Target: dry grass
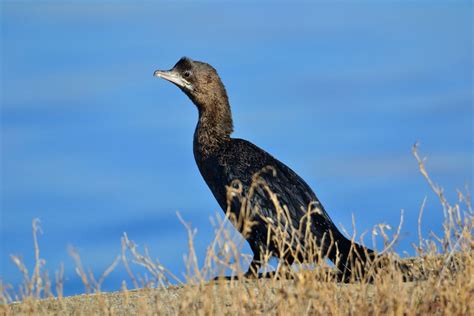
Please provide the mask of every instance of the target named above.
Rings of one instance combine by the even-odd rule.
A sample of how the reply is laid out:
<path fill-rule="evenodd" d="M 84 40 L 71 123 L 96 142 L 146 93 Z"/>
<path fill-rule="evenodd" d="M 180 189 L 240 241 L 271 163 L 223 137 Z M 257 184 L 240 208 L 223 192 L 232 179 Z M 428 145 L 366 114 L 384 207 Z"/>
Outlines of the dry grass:
<path fill-rule="evenodd" d="M 447 200 L 442 189 L 433 182 L 426 171 L 424 163 L 413 146 L 413 153 L 419 164 L 420 170 L 441 203 L 444 217 L 443 236 L 431 235 L 424 239 L 421 232 L 422 215 L 426 213 L 424 200 L 420 208 L 418 223 L 419 243 L 415 246 L 418 257 L 401 260 L 391 249 L 397 240 L 403 219 L 402 215 L 399 228 L 394 231 L 386 225 L 377 225 L 372 231 L 373 239 L 383 238 L 384 248 L 377 252 L 382 255 L 365 267 L 355 266 L 359 273 L 354 276 L 350 284 L 335 282 L 335 271 L 323 260 L 324 255 L 304 228 L 309 222 L 302 222 L 298 229 L 289 230 L 286 218 L 286 208 L 271 191 L 267 192 L 279 212 L 279 223 L 273 223 L 272 235 L 267 238 L 278 241 L 281 252 L 297 252 L 303 249 L 316 264 L 298 263 L 291 269 L 283 265 L 275 267 L 276 273 L 260 279 L 243 279 L 244 266 L 250 261 L 241 251 L 242 245 L 227 228 L 227 222 L 219 217 L 214 223 L 216 237 L 208 248 L 203 266 L 199 266 L 193 243 L 195 230 L 178 215 L 188 232 L 189 252 L 186 257 L 187 272 L 184 280 L 179 279 L 155 259 L 151 258 L 146 249 L 141 252 L 125 233 L 122 239 L 122 253 L 98 278 L 84 269 L 78 252 L 70 248 L 70 253 L 76 264 L 76 271 L 83 283 L 87 294 L 73 297 L 63 297 L 63 268 L 57 270 L 54 282 L 44 270 L 44 260 L 41 259 L 37 237 L 40 228 L 38 220 L 33 221 L 35 265 L 30 273 L 19 257 L 10 256 L 23 275 L 23 283 L 16 289 L 0 283 L 0 314 L 73 314 L 82 315 L 105 314 L 115 315 L 182 314 L 298 314 L 390 314 L 469 315 L 473 313 L 473 242 L 472 237 L 473 213 L 469 194 L 458 193 L 458 199 L 454 204 Z M 118 264 L 122 264 L 128 273 L 134 290 L 128 290 L 124 280 L 121 292 L 111 293 L 101 293 L 101 286 L 104 280 Z M 243 205 L 242 213 L 248 215 L 259 211 L 250 204 L 248 198 L 240 196 L 240 185 L 236 183 L 228 188 L 229 198 L 240 198 Z M 248 217 L 233 218 L 229 215 L 229 219 L 238 225 L 244 234 L 253 227 Z M 254 189 L 269 190 L 258 173 L 254 178 Z M 140 265 L 146 269 L 146 275 L 134 275 L 132 265 Z M 235 275 L 236 279 L 211 281 L 215 275 Z M 270 268 L 268 252 L 262 259 L 267 261 L 264 271 Z M 308 214 L 318 211 L 310 205 L 307 210 Z"/>

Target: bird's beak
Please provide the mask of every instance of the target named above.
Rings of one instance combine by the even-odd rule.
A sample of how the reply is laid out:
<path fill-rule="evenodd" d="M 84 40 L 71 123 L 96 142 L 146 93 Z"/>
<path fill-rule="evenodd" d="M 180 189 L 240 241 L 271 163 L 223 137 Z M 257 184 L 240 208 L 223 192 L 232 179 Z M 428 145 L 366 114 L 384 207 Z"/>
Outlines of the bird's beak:
<path fill-rule="evenodd" d="M 181 88 L 188 88 L 188 89 L 192 88 L 192 85 L 186 80 L 177 72 L 172 69 L 173 70 L 167 70 L 165 71 L 161 70 L 157 70 L 154 72 L 154 76 L 162 78 L 171 82 Z"/>

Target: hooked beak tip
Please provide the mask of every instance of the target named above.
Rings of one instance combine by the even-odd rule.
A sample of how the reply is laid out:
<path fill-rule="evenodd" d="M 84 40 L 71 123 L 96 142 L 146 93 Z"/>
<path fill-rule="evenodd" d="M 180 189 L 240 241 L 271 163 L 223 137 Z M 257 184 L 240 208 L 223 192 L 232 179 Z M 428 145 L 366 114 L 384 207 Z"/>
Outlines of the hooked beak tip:
<path fill-rule="evenodd" d="M 160 70 L 156 70 L 155 72 L 154 70 L 153 76 L 156 77 L 162 77 L 162 71 Z"/>

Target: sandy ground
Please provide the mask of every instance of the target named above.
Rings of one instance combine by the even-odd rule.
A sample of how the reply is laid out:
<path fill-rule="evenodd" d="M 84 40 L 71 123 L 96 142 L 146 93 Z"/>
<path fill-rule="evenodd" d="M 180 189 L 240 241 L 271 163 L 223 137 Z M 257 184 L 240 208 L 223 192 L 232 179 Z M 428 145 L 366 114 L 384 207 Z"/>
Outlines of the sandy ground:
<path fill-rule="evenodd" d="M 185 313 L 198 314 L 207 314 L 206 310 L 218 314 L 233 314 L 240 311 L 245 311 L 245 306 L 236 306 L 236 300 L 235 295 L 241 295 L 246 292 L 249 297 L 258 298 L 259 302 L 258 310 L 264 314 L 271 313 L 274 309 L 276 304 L 284 303 L 281 299 L 283 292 L 290 295 L 295 284 L 295 280 L 286 280 L 276 283 L 266 279 L 231 284 L 227 281 L 212 282 L 201 286 L 189 287 L 178 286 L 161 289 L 145 289 L 122 292 L 105 293 L 73 296 L 60 299 L 49 299 L 20 303 L 12 303 L 7 307 L 3 306 L 3 314 L 10 315 L 176 315 Z M 334 289 L 342 295 L 346 291 L 362 294 L 365 300 L 371 301 L 374 294 L 373 285 L 365 285 L 363 292 L 359 290 L 360 284 L 338 284 Z M 414 288 L 414 283 L 406 283 L 404 286 L 408 292 Z M 206 299 L 210 296 L 214 297 L 212 300 Z M 317 293 L 309 294 L 317 297 Z M 339 296 L 336 292 L 335 297 Z"/>

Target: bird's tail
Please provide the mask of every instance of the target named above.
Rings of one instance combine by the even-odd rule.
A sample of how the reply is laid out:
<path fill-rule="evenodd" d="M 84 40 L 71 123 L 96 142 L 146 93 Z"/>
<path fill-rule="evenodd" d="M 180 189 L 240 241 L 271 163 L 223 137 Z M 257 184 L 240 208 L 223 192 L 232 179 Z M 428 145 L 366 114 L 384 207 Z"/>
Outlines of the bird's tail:
<path fill-rule="evenodd" d="M 405 263 L 392 259 L 385 255 L 380 255 L 368 248 L 348 240 L 342 242 L 340 247 L 338 247 L 339 253 L 336 261 L 336 265 L 339 271 L 338 278 L 340 281 L 349 282 L 353 280 L 362 280 L 364 279 L 369 282 L 372 282 L 375 275 L 378 271 L 382 270 L 391 265 L 401 272 L 404 281 L 409 281 L 414 280 L 413 272 L 411 268 Z"/>
<path fill-rule="evenodd" d="M 348 281 L 352 279 L 364 279 L 368 274 L 372 265 L 376 258 L 376 253 L 372 250 L 366 247 L 346 239 L 338 244 L 335 255 L 332 260 L 338 268 L 341 280 Z"/>

